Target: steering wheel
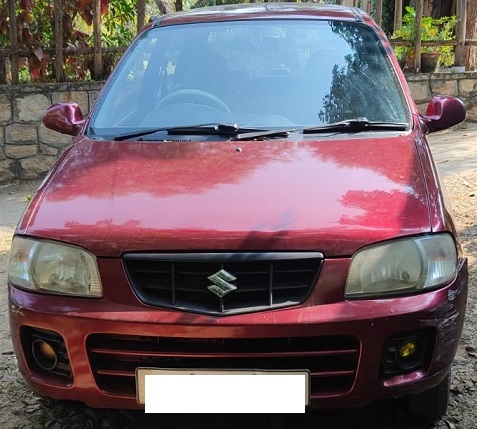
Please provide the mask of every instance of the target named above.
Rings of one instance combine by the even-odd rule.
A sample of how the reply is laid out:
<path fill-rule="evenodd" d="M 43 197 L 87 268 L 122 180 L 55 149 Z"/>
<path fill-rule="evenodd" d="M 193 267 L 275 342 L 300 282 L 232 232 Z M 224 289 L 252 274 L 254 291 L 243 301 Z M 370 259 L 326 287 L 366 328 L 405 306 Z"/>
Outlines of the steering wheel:
<path fill-rule="evenodd" d="M 232 113 L 230 107 L 219 97 L 207 91 L 196 89 L 181 89 L 170 93 L 165 96 L 158 102 L 157 107 L 171 104 L 190 103 L 195 103 L 205 105 L 227 113 Z"/>

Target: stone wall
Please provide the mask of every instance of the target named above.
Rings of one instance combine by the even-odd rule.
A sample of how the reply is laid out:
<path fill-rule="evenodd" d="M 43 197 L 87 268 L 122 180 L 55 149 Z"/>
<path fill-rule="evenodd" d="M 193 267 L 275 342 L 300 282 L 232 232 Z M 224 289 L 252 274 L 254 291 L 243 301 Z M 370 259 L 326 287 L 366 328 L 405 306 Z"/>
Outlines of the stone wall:
<path fill-rule="evenodd" d="M 41 122 L 42 113 L 50 104 L 65 101 L 73 101 L 78 103 L 84 114 L 88 113 L 102 86 L 101 82 L 83 83 L 20 85 L 15 86 L 7 85 L 0 85 L 0 184 L 18 180 L 37 179 L 43 177 L 53 164 L 59 155 L 71 143 L 71 137 L 48 130 Z M 464 100 L 468 113 L 467 122 L 477 122 L 477 72 L 457 73 L 412 74 L 406 75 L 411 91 L 420 111 L 424 112 L 433 94 L 454 95 Z"/>
<path fill-rule="evenodd" d="M 53 103 L 71 101 L 78 103 L 84 113 L 88 113 L 103 84 L 95 81 L 90 83 L 40 84 L 32 85 L 0 85 L 0 184 L 18 180 L 24 180 L 37 179 L 43 177 L 51 167 L 59 155 L 71 142 L 71 137 L 47 129 L 41 122 L 42 115 L 46 108 Z"/>
<path fill-rule="evenodd" d="M 452 95 L 460 98 L 464 103 L 467 109 L 467 122 L 477 122 L 477 72 L 465 72 L 463 73 L 441 73 L 419 74 L 406 74 L 406 79 L 409 85 L 413 97 L 421 112 L 425 113 L 427 104 L 433 95 Z"/>

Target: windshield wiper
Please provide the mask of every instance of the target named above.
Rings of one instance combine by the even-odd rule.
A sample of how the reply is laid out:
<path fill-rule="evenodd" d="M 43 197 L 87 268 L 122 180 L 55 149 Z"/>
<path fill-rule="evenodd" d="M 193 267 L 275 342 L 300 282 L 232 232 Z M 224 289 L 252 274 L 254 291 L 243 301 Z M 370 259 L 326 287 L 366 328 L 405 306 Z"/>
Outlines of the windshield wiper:
<path fill-rule="evenodd" d="M 168 127 L 164 127 L 152 129 L 145 129 L 134 132 L 122 134 L 115 136 L 113 140 L 117 141 L 121 141 L 144 136 L 161 132 L 165 132 L 169 135 L 218 135 L 230 137 L 237 137 L 243 134 L 255 133 L 259 135 L 266 133 L 276 134 L 278 130 L 272 130 L 252 128 L 243 128 L 239 127 L 235 124 L 223 124 L 205 123 L 207 124 L 202 124 L 186 126 Z M 280 132 L 281 134 L 285 134 L 284 132 Z"/>
<path fill-rule="evenodd" d="M 144 136 L 161 132 L 165 132 L 169 135 L 217 135 L 231 137 L 235 141 L 260 139 L 265 138 L 273 138 L 288 137 L 290 133 L 299 132 L 306 134 L 333 132 L 356 132 L 382 130 L 395 131 L 403 131 L 408 128 L 408 124 L 399 122 L 385 122 L 371 121 L 363 117 L 345 120 L 333 123 L 310 127 L 298 127 L 287 129 L 271 129 L 249 128 L 242 128 L 234 124 L 228 124 L 210 123 L 186 126 L 168 127 L 141 130 L 134 132 L 122 134 L 115 136 L 113 140 L 117 141 L 121 141 Z"/>
<path fill-rule="evenodd" d="M 355 132 L 384 130 L 387 131 L 403 131 L 408 128 L 408 124 L 403 122 L 387 122 L 371 121 L 364 117 L 357 117 L 359 118 L 349 119 L 329 124 L 312 127 L 307 127 L 302 130 L 303 134 L 309 134 L 325 132 Z"/>
<path fill-rule="evenodd" d="M 356 132 L 381 130 L 388 131 L 403 131 L 408 128 L 408 124 L 399 122 L 387 122 L 369 121 L 367 118 L 362 117 L 358 118 L 345 120 L 339 122 L 317 126 L 307 127 L 297 127 L 288 129 L 274 130 L 268 130 L 237 134 L 237 136 L 232 140 L 250 140 L 263 138 L 267 137 L 271 138 L 278 137 L 286 137 L 291 133 L 301 132 L 304 134 L 323 133 L 330 132 L 337 132 L 341 133 L 346 132 Z"/>

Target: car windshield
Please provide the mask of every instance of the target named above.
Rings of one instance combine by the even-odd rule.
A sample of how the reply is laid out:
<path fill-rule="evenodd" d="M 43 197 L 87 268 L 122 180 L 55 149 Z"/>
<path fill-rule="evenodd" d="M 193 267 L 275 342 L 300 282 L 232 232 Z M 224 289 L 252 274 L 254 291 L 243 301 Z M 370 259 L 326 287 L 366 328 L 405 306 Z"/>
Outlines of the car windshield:
<path fill-rule="evenodd" d="M 409 123 L 409 112 L 399 83 L 385 49 L 373 29 L 359 22 L 303 20 L 274 20 L 268 19 L 186 24 L 151 28 L 142 35 L 125 55 L 106 87 L 93 113 L 87 134 L 99 137 L 108 137 L 154 129 L 211 124 L 229 124 L 239 128 L 269 129 L 312 127 L 357 118 L 386 123 Z"/>

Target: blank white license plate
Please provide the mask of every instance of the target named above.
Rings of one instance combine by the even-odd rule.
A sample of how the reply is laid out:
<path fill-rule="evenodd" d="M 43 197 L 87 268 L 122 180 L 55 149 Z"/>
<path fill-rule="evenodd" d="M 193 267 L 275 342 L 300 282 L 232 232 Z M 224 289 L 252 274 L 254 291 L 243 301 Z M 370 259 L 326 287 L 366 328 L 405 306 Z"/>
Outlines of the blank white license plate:
<path fill-rule="evenodd" d="M 145 406 L 145 412 L 184 413 L 222 413 L 279 412 L 284 413 L 305 412 L 305 406 L 309 404 L 310 390 L 310 374 L 307 370 L 279 371 L 249 370 L 221 370 L 137 368 L 136 373 L 136 386 L 138 403 Z"/>

